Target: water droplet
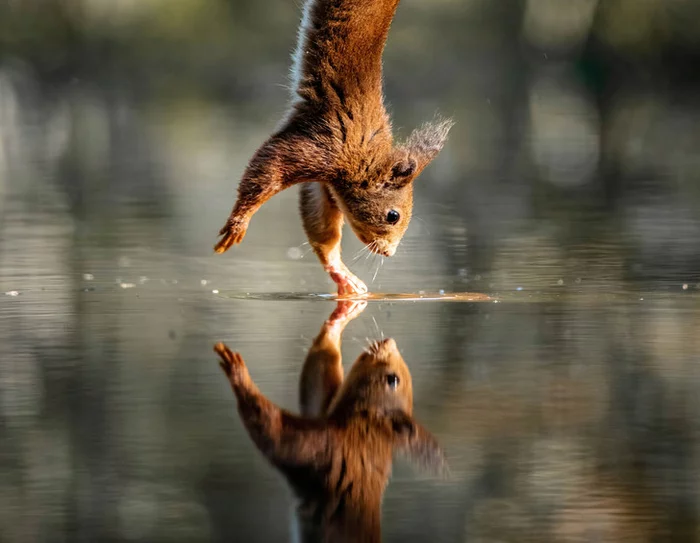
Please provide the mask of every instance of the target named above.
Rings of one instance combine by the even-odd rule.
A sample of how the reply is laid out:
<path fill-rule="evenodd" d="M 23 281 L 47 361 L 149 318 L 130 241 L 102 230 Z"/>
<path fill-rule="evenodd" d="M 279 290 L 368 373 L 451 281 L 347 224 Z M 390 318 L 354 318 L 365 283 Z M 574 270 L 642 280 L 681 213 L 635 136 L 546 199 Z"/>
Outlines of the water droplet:
<path fill-rule="evenodd" d="M 217 289 L 213 289 L 212 292 L 214 294 L 219 294 L 219 290 Z"/>
<path fill-rule="evenodd" d="M 557 282 L 557 285 L 562 286 L 564 284 L 564 280 L 563 279 L 559 279 Z"/>
<path fill-rule="evenodd" d="M 202 279 L 201 278 L 200 283 L 202 286 L 206 286 L 208 284 L 208 280 L 204 279 Z"/>
<path fill-rule="evenodd" d="M 688 284 L 683 284 L 682 287 L 683 290 L 688 290 Z"/>
<path fill-rule="evenodd" d="M 83 279 L 86 281 L 90 281 L 94 280 L 94 275 L 89 273 L 85 273 L 84 275 L 83 273 Z"/>
<path fill-rule="evenodd" d="M 136 285 L 133 283 L 125 283 L 123 282 L 119 284 L 122 289 L 127 289 L 134 288 Z"/>
<path fill-rule="evenodd" d="M 523 289 L 523 287 L 519 286 L 517 288 L 516 286 L 516 291 L 522 291 Z"/>
<path fill-rule="evenodd" d="M 7 296 L 10 296 L 15 297 L 19 295 L 19 292 L 15 290 L 12 290 L 10 291 L 5 292 L 6 297 Z"/>
<path fill-rule="evenodd" d="M 303 254 L 300 248 L 298 247 L 290 247 L 287 251 L 287 257 L 292 260 L 298 260 L 302 258 Z"/>

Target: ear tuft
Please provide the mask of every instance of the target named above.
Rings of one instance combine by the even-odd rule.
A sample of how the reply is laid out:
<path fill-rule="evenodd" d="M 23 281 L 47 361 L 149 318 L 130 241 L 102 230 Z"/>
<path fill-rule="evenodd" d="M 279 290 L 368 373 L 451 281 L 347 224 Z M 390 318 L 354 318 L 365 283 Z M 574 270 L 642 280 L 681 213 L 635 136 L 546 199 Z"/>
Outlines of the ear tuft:
<path fill-rule="evenodd" d="M 410 157 L 415 157 L 418 163 L 418 167 L 421 171 L 428 163 L 434 159 L 443 147 L 447 139 L 448 134 L 454 123 L 452 119 L 448 119 L 437 117 L 436 119 L 423 125 L 419 128 L 413 131 L 409 137 L 402 146 L 408 153 Z"/>
<path fill-rule="evenodd" d="M 407 141 L 405 146 L 411 150 L 423 155 L 428 156 L 430 160 L 435 157 L 443 147 L 447 139 L 448 134 L 455 122 L 451 119 L 443 119 L 438 117 L 433 121 L 426 123 L 412 132 Z"/>

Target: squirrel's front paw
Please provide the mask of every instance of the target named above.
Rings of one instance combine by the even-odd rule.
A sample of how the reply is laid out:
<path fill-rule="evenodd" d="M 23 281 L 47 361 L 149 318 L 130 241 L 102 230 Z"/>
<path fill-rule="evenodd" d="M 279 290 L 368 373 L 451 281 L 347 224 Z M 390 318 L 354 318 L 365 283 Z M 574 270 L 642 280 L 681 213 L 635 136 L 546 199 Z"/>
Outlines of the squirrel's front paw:
<path fill-rule="evenodd" d="M 356 318 L 367 307 L 367 302 L 363 300 L 361 301 L 338 301 L 335 309 L 327 321 L 327 324 L 331 326 L 339 324 L 344 324 Z"/>
<path fill-rule="evenodd" d="M 231 381 L 238 378 L 246 369 L 244 360 L 240 354 L 236 352 L 232 352 L 224 343 L 220 342 L 214 346 L 214 351 L 219 355 L 220 359 L 219 363 L 221 368 Z"/>
<path fill-rule="evenodd" d="M 337 284 L 338 290 L 338 295 L 343 296 L 356 296 L 364 294 L 368 292 L 366 285 L 358 278 L 347 270 L 339 270 L 334 268 L 326 269 L 330 275 L 332 280 Z"/>
<path fill-rule="evenodd" d="M 345 284 L 343 286 L 345 290 L 342 293 L 339 287 L 339 294 L 344 295 L 360 295 L 368 293 L 368 288 L 363 281 L 354 275 L 350 273 Z"/>
<path fill-rule="evenodd" d="M 248 225 L 248 221 L 237 218 L 230 218 L 224 227 L 220 230 L 219 235 L 224 237 L 216 244 L 214 249 L 216 253 L 222 253 L 229 249 L 233 245 L 238 244 L 242 241 L 246 233 Z"/>

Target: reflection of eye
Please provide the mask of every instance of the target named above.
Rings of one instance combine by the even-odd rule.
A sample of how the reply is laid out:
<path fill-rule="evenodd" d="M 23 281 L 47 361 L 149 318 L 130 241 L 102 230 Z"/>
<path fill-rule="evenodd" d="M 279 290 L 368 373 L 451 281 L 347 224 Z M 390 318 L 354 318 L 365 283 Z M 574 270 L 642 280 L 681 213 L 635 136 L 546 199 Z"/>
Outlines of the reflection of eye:
<path fill-rule="evenodd" d="M 388 384 L 390 388 L 395 389 L 398 387 L 400 381 L 398 376 L 397 375 L 392 373 L 392 374 L 387 375 L 387 384 Z"/>
<path fill-rule="evenodd" d="M 400 213 L 395 210 L 390 210 L 387 215 L 386 219 L 389 224 L 395 224 L 399 221 L 400 217 Z"/>

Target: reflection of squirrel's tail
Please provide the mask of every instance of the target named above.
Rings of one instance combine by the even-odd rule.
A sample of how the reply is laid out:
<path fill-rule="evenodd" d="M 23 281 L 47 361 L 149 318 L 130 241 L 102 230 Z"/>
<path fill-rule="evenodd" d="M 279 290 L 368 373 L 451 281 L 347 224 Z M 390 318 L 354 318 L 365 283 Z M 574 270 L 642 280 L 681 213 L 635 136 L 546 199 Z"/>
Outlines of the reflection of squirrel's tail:
<path fill-rule="evenodd" d="M 338 76 L 338 85 L 344 88 L 350 80 L 355 87 L 369 82 L 381 84 L 381 57 L 388 34 L 399 0 L 305 0 L 292 64 L 290 88 L 294 94 L 301 87 L 318 85 L 328 78 L 329 73 Z"/>

